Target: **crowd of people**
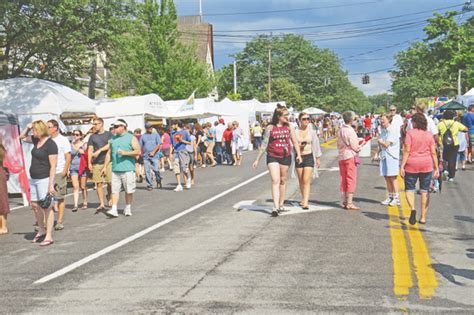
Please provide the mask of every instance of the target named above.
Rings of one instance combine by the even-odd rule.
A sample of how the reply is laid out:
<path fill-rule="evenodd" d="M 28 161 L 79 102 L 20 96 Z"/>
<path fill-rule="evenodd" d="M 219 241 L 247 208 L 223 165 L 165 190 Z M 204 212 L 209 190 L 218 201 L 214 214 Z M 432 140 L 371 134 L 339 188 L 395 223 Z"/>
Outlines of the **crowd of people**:
<path fill-rule="evenodd" d="M 169 168 L 176 177 L 175 193 L 191 188 L 196 182 L 196 168 L 214 167 L 223 164 L 240 166 L 243 160 L 244 134 L 237 121 L 227 123 L 221 118 L 213 124 L 184 124 L 180 121 L 171 121 L 169 129 L 145 124 L 145 132 L 129 130 L 126 120 L 118 119 L 107 129 L 102 119 L 96 116 L 91 130 L 84 135 L 80 130 L 73 130 L 71 140 L 61 134 L 58 121 L 50 120 L 46 122 L 39 120 L 27 125 L 20 135 L 20 139 L 31 144 L 30 190 L 31 204 L 36 220 L 33 242 L 45 247 L 54 244 L 53 232 L 64 229 L 65 198 L 69 178 L 73 192 L 73 212 L 89 208 L 88 181 L 94 183 L 99 203 L 95 213 L 103 213 L 112 219 L 119 216 L 118 205 L 119 195 L 123 191 L 125 195 L 124 216 L 132 216 L 132 202 L 137 183 L 145 179 L 147 190 L 162 189 L 162 175 Z M 270 174 L 273 203 L 272 216 L 278 216 L 285 208 L 286 181 L 293 162 L 300 189 L 302 209 L 308 210 L 311 183 L 321 158 L 320 137 L 326 141 L 333 136 L 337 139 L 342 207 L 348 210 L 360 210 L 353 200 L 357 185 L 357 170 L 360 163 L 359 153 L 365 144 L 375 137 L 378 149 L 374 157 L 380 164 L 380 175 L 385 179 L 388 195 L 381 203 L 390 206 L 400 206 L 400 189 L 397 178 L 401 176 L 404 180 L 406 200 L 411 209 L 410 224 L 425 224 L 430 192 L 437 192 L 443 180 L 453 182 L 459 165 L 465 170 L 465 163 L 472 163 L 474 152 L 474 104 L 463 117 L 449 110 L 440 115 L 426 112 L 426 104 L 417 104 L 408 112 L 397 113 L 397 107 L 391 106 L 389 112 L 377 116 L 373 115 L 357 116 L 354 112 L 348 111 L 339 116 L 312 117 L 304 112 L 300 113 L 296 122 L 292 121 L 288 109 L 280 105 L 275 109 L 271 121 L 254 124 L 251 130 L 252 141 L 258 152 L 253 168 L 257 167 L 262 156 L 266 154 L 266 163 Z M 8 174 L 0 167 L 0 234 L 7 234 L 8 199 L 6 185 Z M 415 198 L 417 181 L 421 198 L 420 215 L 417 221 Z M 0 145 L 0 163 L 5 155 L 5 148 Z M 78 203 L 82 194 L 82 204 Z"/>

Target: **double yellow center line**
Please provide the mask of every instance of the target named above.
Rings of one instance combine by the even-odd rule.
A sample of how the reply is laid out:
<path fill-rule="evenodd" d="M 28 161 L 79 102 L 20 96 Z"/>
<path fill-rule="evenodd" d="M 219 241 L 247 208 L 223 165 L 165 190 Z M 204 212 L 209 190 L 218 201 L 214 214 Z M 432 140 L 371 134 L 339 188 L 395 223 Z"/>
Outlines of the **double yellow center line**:
<path fill-rule="evenodd" d="M 388 207 L 389 223 L 392 246 L 393 273 L 394 287 L 394 294 L 402 298 L 409 295 L 410 290 L 413 286 L 412 274 L 414 273 L 416 277 L 419 297 L 423 299 L 429 299 L 433 296 L 438 285 L 434 269 L 432 268 L 431 261 L 428 249 L 418 225 L 418 224 L 412 226 L 408 224 L 408 219 L 411 210 L 406 200 L 404 190 L 404 181 L 399 177 L 398 180 L 400 188 L 401 212 L 400 214 L 398 207 Z"/>
<path fill-rule="evenodd" d="M 337 148 L 337 146 L 335 145 L 331 145 L 337 141 L 337 137 L 334 138 L 320 145 L 321 147 L 330 148 Z"/>

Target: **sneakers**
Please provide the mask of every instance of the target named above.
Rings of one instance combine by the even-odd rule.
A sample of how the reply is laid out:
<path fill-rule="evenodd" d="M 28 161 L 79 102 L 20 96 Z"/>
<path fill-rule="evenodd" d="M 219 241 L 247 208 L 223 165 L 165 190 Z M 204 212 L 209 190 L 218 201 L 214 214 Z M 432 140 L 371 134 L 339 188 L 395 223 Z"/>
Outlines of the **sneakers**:
<path fill-rule="evenodd" d="M 274 208 L 272 211 L 271 216 L 274 217 L 278 217 L 279 213 L 278 209 Z"/>
<path fill-rule="evenodd" d="M 130 206 L 126 206 L 124 210 L 124 215 L 127 216 L 132 216 L 131 208 Z"/>
<path fill-rule="evenodd" d="M 391 201 L 387 204 L 390 206 L 399 206 L 400 204 L 400 200 L 397 198 L 391 198 Z"/>
<path fill-rule="evenodd" d="M 116 207 L 111 207 L 113 208 L 104 213 L 109 217 L 112 218 L 117 218 L 118 216 L 117 208 Z"/>
<path fill-rule="evenodd" d="M 448 182 L 454 182 L 454 178 L 450 178 L 449 177 Z"/>
<path fill-rule="evenodd" d="M 392 197 L 388 197 L 388 198 L 382 201 L 381 204 L 387 206 L 391 203 L 392 199 Z"/>
<path fill-rule="evenodd" d="M 183 190 L 183 186 L 182 185 L 178 185 L 174 190 L 176 192 L 184 191 Z"/>
<path fill-rule="evenodd" d="M 191 189 L 192 183 L 191 178 L 188 178 L 186 182 L 186 187 L 185 185 L 186 189 Z"/>
<path fill-rule="evenodd" d="M 161 168 L 160 171 L 161 173 L 165 173 L 165 168 Z"/>

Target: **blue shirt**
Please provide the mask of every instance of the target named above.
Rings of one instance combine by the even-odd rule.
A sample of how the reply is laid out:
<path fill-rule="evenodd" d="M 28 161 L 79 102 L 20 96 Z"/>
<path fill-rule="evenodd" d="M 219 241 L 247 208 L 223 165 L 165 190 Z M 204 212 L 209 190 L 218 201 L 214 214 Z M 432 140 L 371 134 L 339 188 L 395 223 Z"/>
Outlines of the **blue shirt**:
<path fill-rule="evenodd" d="M 469 136 L 474 134 L 474 114 L 472 113 L 465 113 L 463 117 L 462 122 L 468 129 Z"/>
<path fill-rule="evenodd" d="M 208 134 L 208 139 L 213 142 L 215 143 L 216 132 L 215 127 L 213 127 L 209 129 Z"/>
<path fill-rule="evenodd" d="M 140 144 L 142 149 L 144 158 L 148 158 L 150 153 L 155 149 L 157 145 L 162 144 L 161 138 L 159 134 L 155 133 L 146 133 L 141 136 L 140 140 Z M 159 155 L 155 155 L 156 158 Z"/>
<path fill-rule="evenodd" d="M 180 131 L 173 131 L 170 136 L 171 136 L 171 141 L 174 151 L 178 152 L 181 151 L 186 150 L 186 144 L 185 144 L 179 140 L 189 141 L 190 143 L 191 139 L 189 133 L 183 130 L 178 130 Z"/>

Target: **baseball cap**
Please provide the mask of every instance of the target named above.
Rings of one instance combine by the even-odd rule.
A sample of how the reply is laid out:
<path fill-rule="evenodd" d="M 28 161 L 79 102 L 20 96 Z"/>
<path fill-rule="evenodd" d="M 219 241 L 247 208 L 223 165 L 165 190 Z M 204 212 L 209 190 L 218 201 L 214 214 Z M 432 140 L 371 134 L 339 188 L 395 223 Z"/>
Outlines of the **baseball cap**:
<path fill-rule="evenodd" d="M 145 123 L 145 128 L 152 128 L 153 126 L 149 123 Z"/>
<path fill-rule="evenodd" d="M 113 124 L 113 126 L 123 126 L 127 127 L 128 126 L 126 122 L 124 121 L 126 120 L 120 119 L 116 120 Z"/>
<path fill-rule="evenodd" d="M 224 124 L 225 122 L 223 118 L 220 118 L 219 121 L 219 123 Z"/>

